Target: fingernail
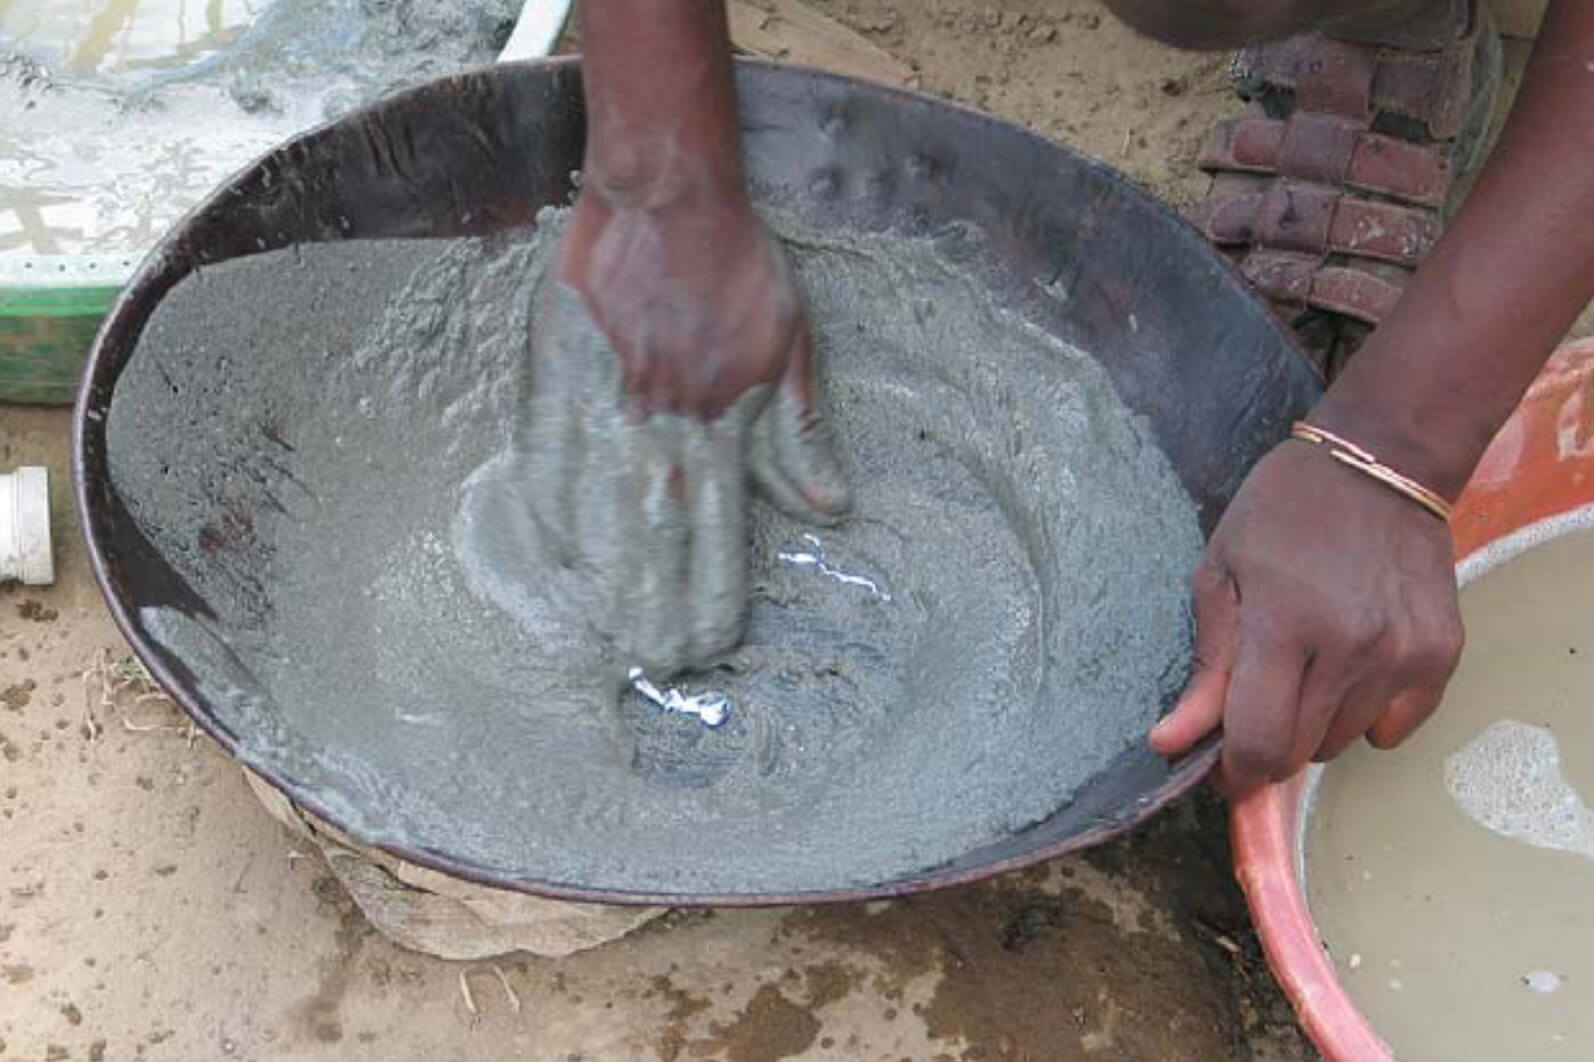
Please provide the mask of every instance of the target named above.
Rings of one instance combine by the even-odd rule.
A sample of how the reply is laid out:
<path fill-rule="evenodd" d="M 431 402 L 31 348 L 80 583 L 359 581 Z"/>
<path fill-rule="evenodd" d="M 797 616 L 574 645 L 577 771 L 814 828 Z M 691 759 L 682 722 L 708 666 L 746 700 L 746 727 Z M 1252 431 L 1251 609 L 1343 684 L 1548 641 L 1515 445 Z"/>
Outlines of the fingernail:
<path fill-rule="evenodd" d="M 803 484 L 800 489 L 810 505 L 824 513 L 833 516 L 838 516 L 847 512 L 851 506 L 851 497 L 850 490 L 843 480 L 824 482 L 811 482 Z"/>

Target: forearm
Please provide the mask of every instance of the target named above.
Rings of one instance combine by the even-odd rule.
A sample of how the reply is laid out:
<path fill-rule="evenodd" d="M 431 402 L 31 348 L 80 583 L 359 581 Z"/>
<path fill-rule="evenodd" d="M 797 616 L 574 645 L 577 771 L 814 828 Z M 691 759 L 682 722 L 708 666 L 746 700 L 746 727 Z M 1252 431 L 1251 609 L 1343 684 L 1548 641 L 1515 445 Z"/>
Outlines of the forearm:
<path fill-rule="evenodd" d="M 742 190 L 744 177 L 724 0 L 589 0 L 583 6 L 584 71 L 589 133 L 585 164 L 587 185 L 608 197 L 642 205 L 699 194 L 721 195 Z"/>
<path fill-rule="evenodd" d="M 1594 297 L 1594 4 L 1579 0 L 1552 0 L 1511 118 L 1471 194 L 1395 309 L 1332 387 L 1313 417 L 1354 437 L 1389 462 L 1452 498 L 1460 491 L 1488 443 L 1582 308 Z"/>

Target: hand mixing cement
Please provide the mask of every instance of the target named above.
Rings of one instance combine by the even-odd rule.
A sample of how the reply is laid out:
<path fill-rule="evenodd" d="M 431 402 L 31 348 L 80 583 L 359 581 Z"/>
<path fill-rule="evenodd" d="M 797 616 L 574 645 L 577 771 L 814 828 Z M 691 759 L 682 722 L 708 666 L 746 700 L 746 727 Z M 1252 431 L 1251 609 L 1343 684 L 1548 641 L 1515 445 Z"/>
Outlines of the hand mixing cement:
<path fill-rule="evenodd" d="M 1190 647 L 1184 581 L 1202 546 L 1194 509 L 1144 425 L 1120 403 L 1099 366 L 991 302 L 966 239 L 820 238 L 776 219 L 808 301 L 830 406 L 856 497 L 850 520 L 818 532 L 757 504 L 749 513 L 751 603 L 745 642 L 707 671 L 639 690 L 601 623 L 603 599 L 588 573 L 551 562 L 524 499 L 526 354 L 539 283 L 559 222 L 547 217 L 538 232 L 496 240 L 355 242 L 298 247 L 207 268 L 170 292 L 119 383 L 109 425 L 113 480 L 143 529 L 214 611 L 213 618 L 150 607 L 143 620 L 185 662 L 252 764 L 320 793 L 322 806 L 367 840 L 430 849 L 516 877 L 613 889 L 701 893 L 786 892 L 876 883 L 926 870 L 1044 818 L 1147 728 L 1182 685 Z"/>

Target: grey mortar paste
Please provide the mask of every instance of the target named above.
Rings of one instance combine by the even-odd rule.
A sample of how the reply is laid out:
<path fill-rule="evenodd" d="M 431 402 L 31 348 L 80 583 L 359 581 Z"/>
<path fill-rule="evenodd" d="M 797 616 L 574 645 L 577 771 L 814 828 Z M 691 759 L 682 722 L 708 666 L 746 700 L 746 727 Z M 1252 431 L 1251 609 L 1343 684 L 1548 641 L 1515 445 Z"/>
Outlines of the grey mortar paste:
<path fill-rule="evenodd" d="M 147 607 L 144 621 L 188 665 L 224 724 L 242 736 L 241 759 L 302 785 L 362 840 L 434 850 L 507 876 L 605 889 L 689 893 L 789 892 L 866 885 L 924 871 L 1043 819 L 1145 731 L 1184 681 L 1190 649 L 1185 580 L 1203 545 L 1194 508 L 1144 423 L 1121 404 L 1101 367 L 996 304 L 984 286 L 925 238 L 819 236 L 775 217 L 807 300 L 828 401 L 855 497 L 853 514 L 837 528 L 805 527 L 755 500 L 748 515 L 750 605 L 744 643 L 708 668 L 639 694 L 600 621 L 602 594 L 588 574 L 549 562 L 528 509 L 516 420 L 526 405 L 527 348 L 541 277 L 561 220 L 549 214 L 538 230 L 487 240 L 346 242 L 295 247 L 213 266 L 177 285 L 154 314 L 116 392 L 109 428 L 112 476 L 142 528 L 215 612 L 212 618 Z M 717 721 L 663 706 L 666 696 L 725 710 Z"/>

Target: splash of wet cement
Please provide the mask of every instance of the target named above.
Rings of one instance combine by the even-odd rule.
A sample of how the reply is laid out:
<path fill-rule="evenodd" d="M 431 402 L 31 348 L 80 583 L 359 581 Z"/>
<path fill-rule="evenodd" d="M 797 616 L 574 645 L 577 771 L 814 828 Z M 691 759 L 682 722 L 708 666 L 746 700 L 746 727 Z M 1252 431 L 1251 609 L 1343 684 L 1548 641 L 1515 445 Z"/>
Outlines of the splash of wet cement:
<path fill-rule="evenodd" d="M 210 269 L 178 286 L 158 309 L 119 385 L 109 424 L 113 478 L 141 525 L 216 612 L 213 621 L 150 607 L 145 622 L 185 660 L 252 762 L 300 781 L 364 839 L 431 848 L 514 876 L 618 889 L 704 892 L 791 891 L 873 883 L 925 870 L 1044 818 L 1144 731 L 1181 684 L 1189 651 L 1183 582 L 1202 545 L 1193 508 L 1144 425 L 1121 405 L 1099 366 L 996 305 L 974 274 L 927 240 L 819 237 L 780 223 L 809 305 L 828 398 L 857 499 L 850 520 L 818 531 L 755 503 L 748 517 L 750 605 L 744 642 L 706 672 L 679 679 L 682 696 L 718 691 L 733 704 L 721 726 L 660 708 L 625 683 L 629 662 L 601 632 L 602 601 L 589 578 L 533 549 L 539 531 L 510 485 L 520 481 L 512 424 L 526 401 L 527 346 L 554 219 L 539 233 L 496 241 L 347 243 L 262 255 Z"/>

